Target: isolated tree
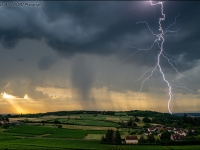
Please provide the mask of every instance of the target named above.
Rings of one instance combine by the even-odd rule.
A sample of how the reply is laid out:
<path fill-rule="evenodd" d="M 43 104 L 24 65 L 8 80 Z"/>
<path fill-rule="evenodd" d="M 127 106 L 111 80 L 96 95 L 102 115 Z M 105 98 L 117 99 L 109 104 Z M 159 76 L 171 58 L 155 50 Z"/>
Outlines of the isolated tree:
<path fill-rule="evenodd" d="M 174 122 L 174 123 L 171 124 L 172 127 L 178 128 L 178 124 Z"/>
<path fill-rule="evenodd" d="M 163 129 L 161 129 L 160 132 L 161 133 L 165 132 L 165 130 Z"/>
<path fill-rule="evenodd" d="M 190 136 L 185 138 L 187 139 L 185 140 L 192 141 L 196 141 L 197 140 L 194 136 Z"/>
<path fill-rule="evenodd" d="M 101 138 L 101 143 L 104 143 L 105 141 L 105 139 L 104 134 Z"/>
<path fill-rule="evenodd" d="M 155 142 L 155 138 L 153 134 L 151 134 L 147 136 L 147 138 L 148 142 L 153 143 Z"/>
<path fill-rule="evenodd" d="M 148 123 L 152 122 L 151 121 L 148 117 L 144 117 L 143 120 L 143 122 Z"/>
<path fill-rule="evenodd" d="M 7 114 L 7 116 L 5 117 L 11 118 L 13 116 L 11 114 Z"/>
<path fill-rule="evenodd" d="M 200 135 L 198 135 L 197 137 L 196 135 L 196 140 L 200 142 Z"/>
<path fill-rule="evenodd" d="M 198 118 L 195 116 L 194 120 L 196 124 L 198 122 Z"/>
<path fill-rule="evenodd" d="M 60 121 L 56 120 L 53 122 L 56 124 L 60 124 Z"/>
<path fill-rule="evenodd" d="M 61 128 L 62 128 L 62 125 L 60 124 L 56 127 Z"/>
<path fill-rule="evenodd" d="M 130 126 L 128 127 L 132 126 L 133 120 L 131 117 L 127 123 L 127 126 Z"/>
<path fill-rule="evenodd" d="M 148 128 L 152 126 L 148 123 L 145 123 L 143 127 L 144 128 Z"/>
<path fill-rule="evenodd" d="M 113 143 L 114 141 L 114 133 L 112 129 L 110 129 L 112 130 L 108 129 L 105 137 L 105 141 L 109 143 Z"/>
<path fill-rule="evenodd" d="M 7 122 L 9 122 L 9 119 L 6 115 L 5 120 Z"/>
<path fill-rule="evenodd" d="M 184 113 L 183 120 L 186 124 L 187 121 L 187 114 Z"/>
<path fill-rule="evenodd" d="M 129 134 L 134 135 L 138 132 L 134 130 Z"/>
<path fill-rule="evenodd" d="M 191 129 L 190 127 L 188 130 L 187 136 L 193 136 L 194 134 Z"/>
<path fill-rule="evenodd" d="M 117 144 L 121 144 L 121 136 L 119 131 L 117 130 L 115 134 L 115 143 Z"/>
<path fill-rule="evenodd" d="M 137 127 L 137 125 L 134 121 L 132 124 L 132 127 Z"/>
<path fill-rule="evenodd" d="M 145 143 L 146 141 L 143 135 L 141 135 L 139 141 L 141 143 Z"/>
<path fill-rule="evenodd" d="M 122 121 L 121 123 L 121 127 L 125 127 L 126 125 L 126 123 Z"/>
<path fill-rule="evenodd" d="M 111 131 L 111 143 L 114 143 L 115 141 L 115 135 L 113 130 L 111 128 L 112 133 Z"/>
<path fill-rule="evenodd" d="M 138 122 L 141 120 L 136 116 L 135 117 L 135 121 Z"/>
<path fill-rule="evenodd" d="M 160 139 L 163 140 L 170 140 L 170 136 L 171 136 L 169 132 L 166 131 L 162 133 Z"/>

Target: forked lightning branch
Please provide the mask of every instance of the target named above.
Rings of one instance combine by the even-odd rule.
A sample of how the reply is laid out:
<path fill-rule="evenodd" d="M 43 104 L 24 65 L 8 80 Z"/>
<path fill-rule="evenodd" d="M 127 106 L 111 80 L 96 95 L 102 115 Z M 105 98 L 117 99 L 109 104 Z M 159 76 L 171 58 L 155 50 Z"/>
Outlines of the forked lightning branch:
<path fill-rule="evenodd" d="M 135 23 L 137 24 L 141 23 L 145 23 L 147 26 L 152 35 L 156 37 L 156 38 L 150 48 L 146 49 L 142 49 L 137 47 L 131 47 L 138 50 L 136 50 L 136 51 L 123 60 L 124 61 L 128 59 L 130 57 L 134 55 L 140 51 L 147 51 L 151 50 L 154 45 L 157 44 L 159 49 L 159 51 L 156 57 L 156 62 L 155 66 L 145 72 L 138 80 L 142 80 L 141 86 L 139 92 L 139 96 L 144 84 L 151 76 L 152 78 L 153 73 L 157 70 L 161 73 L 162 77 L 168 88 L 168 97 L 169 95 L 168 104 L 168 110 L 171 115 L 172 113 L 170 107 L 173 100 L 173 98 L 172 87 L 176 87 L 185 89 L 191 91 L 191 90 L 187 88 L 187 87 L 180 83 L 178 79 L 184 77 L 190 80 L 192 80 L 186 76 L 181 74 L 175 66 L 176 62 L 174 61 L 174 57 L 168 54 L 164 51 L 163 45 L 165 41 L 165 38 L 163 37 L 176 36 L 179 29 L 175 31 L 172 31 L 168 29 L 173 25 L 176 24 L 176 18 L 179 16 L 180 12 L 175 18 L 175 22 L 171 24 L 165 29 L 163 29 L 162 25 L 162 21 L 166 20 L 165 19 L 164 8 L 164 2 L 160 1 L 158 2 L 154 2 L 150 0 L 150 4 L 153 6 L 158 5 L 160 5 L 161 8 L 160 9 L 162 17 L 158 19 L 160 20 L 158 21 L 159 27 L 160 34 L 155 34 L 151 29 L 149 25 L 146 21 L 142 21 Z M 167 61 L 175 71 L 177 73 L 177 77 L 176 79 L 178 83 L 178 85 L 174 85 L 172 84 L 167 80 L 160 63 L 161 59 L 166 59 Z M 166 35 L 166 33 L 174 33 L 170 35 Z"/>

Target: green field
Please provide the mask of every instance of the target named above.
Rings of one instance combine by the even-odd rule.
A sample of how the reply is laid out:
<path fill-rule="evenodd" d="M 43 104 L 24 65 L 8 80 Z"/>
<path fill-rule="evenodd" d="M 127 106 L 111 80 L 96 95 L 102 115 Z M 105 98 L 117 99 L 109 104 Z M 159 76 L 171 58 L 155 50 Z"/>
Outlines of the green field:
<path fill-rule="evenodd" d="M 22 139 L 18 139 L 6 140 L 2 141 L 2 144 L 0 144 L 0 148 L 2 149 L 6 148 L 11 149 L 16 149 L 16 147 L 19 149 L 42 149 L 40 148 L 47 149 L 67 149 L 65 148 L 74 149 L 83 149 L 110 150 L 134 150 L 132 149 L 141 150 L 164 150 L 168 149 L 181 150 L 196 150 L 200 148 L 200 146 L 167 146 L 169 147 L 163 146 L 148 146 L 128 145 L 123 145 L 119 146 L 113 145 L 105 145 L 99 144 L 99 141 L 89 140 L 70 140 L 52 139 L 28 138 L 24 138 Z"/>
<path fill-rule="evenodd" d="M 24 137 L 33 136 L 42 136 L 44 135 L 46 137 L 63 138 L 81 139 L 82 139 L 88 134 L 105 134 L 106 132 L 107 131 L 95 130 L 83 130 L 67 129 L 51 127 L 37 126 L 23 125 L 12 129 L 10 129 L 0 134 L 5 134 L 9 135 L 9 134 L 13 136 L 26 136 Z"/>
<path fill-rule="evenodd" d="M 94 120 L 76 120 L 72 119 L 64 122 L 64 119 L 58 119 L 58 121 L 65 123 L 72 123 L 76 125 L 84 125 L 99 126 L 112 127 L 116 127 L 119 125 L 117 123 L 111 122 L 102 121 Z"/>
<path fill-rule="evenodd" d="M 57 122 L 58 121 L 65 124 L 83 125 L 88 126 L 94 126 L 111 127 L 118 127 L 118 122 L 130 120 L 128 119 L 131 119 L 127 116 L 119 116 L 103 115 L 97 114 L 99 115 L 84 114 L 80 114 L 82 115 L 64 116 L 66 117 L 56 118 Z M 53 123 L 55 120 L 56 119 L 52 116 L 48 117 L 50 118 L 46 117 L 45 118 L 47 121 L 48 119 L 50 123 Z"/>
<path fill-rule="evenodd" d="M 86 114 L 75 115 L 59 116 L 45 116 L 34 118 L 28 118 L 31 122 L 27 123 L 17 126 L 13 126 L 8 129 L 0 130 L 0 149 L 25 149 L 69 149 L 82 149 L 110 150 L 171 150 L 195 150 L 200 149 L 200 145 L 198 146 L 172 146 L 150 145 L 128 145 L 124 144 L 122 145 L 118 145 L 100 144 L 101 137 L 106 134 L 107 129 L 119 130 L 122 138 L 123 138 L 133 132 L 140 138 L 139 132 L 141 129 L 141 127 L 129 128 L 125 128 L 119 127 L 118 122 L 124 121 L 125 122 L 131 118 L 125 113 L 118 112 L 114 114 L 116 115 Z M 144 124 L 142 120 L 143 117 L 139 117 L 140 121 L 136 123 L 140 126 Z M 59 121 L 63 128 L 58 128 L 54 121 Z M 24 120 L 27 118 L 13 118 L 14 121 L 19 120 Z M 44 125 L 43 123 L 37 121 L 45 121 Z M 147 138 L 146 136 L 143 137 Z"/>
<path fill-rule="evenodd" d="M 191 150 L 200 149 L 200 146 L 163 146 L 155 145 L 157 146 L 149 145 L 151 146 L 137 145 L 122 145 L 118 146 L 116 145 L 112 145 L 100 144 L 100 139 L 102 135 L 105 135 L 106 131 L 104 130 L 81 130 L 67 129 L 52 127 L 40 126 L 20 125 L 22 126 L 17 126 L 11 129 L 5 130 L 4 132 L 0 132 L 0 149 L 6 149 L 4 148 L 13 149 L 68 149 L 83 149 L 112 150 L 130 150 L 134 149 L 143 150 L 164 150 L 168 149 L 181 150 Z M 123 134 L 122 137 L 124 136 Z"/>
<path fill-rule="evenodd" d="M 165 146 L 148 146 L 128 145 L 123 145 L 119 146 L 111 145 L 104 145 L 99 143 L 99 141 L 95 140 L 88 140 L 62 139 L 50 138 L 52 139 L 37 137 L 38 138 L 31 137 L 33 138 L 14 138 L 11 136 L 7 136 L 7 138 L 3 140 L 1 140 L 0 148 L 2 149 L 5 148 L 12 149 L 16 149 L 16 147 L 19 149 L 41 149 L 39 148 L 48 149 L 62 149 L 64 148 L 79 149 L 122 149 L 126 150 L 137 149 L 144 150 L 142 149 L 152 150 L 154 149 L 157 150 L 167 149 L 166 148 Z M 167 148 L 169 148 L 178 149 L 195 149 L 200 148 L 200 146 L 171 146 Z M 2 137 L 2 133 L 0 136 L 1 137 Z"/>

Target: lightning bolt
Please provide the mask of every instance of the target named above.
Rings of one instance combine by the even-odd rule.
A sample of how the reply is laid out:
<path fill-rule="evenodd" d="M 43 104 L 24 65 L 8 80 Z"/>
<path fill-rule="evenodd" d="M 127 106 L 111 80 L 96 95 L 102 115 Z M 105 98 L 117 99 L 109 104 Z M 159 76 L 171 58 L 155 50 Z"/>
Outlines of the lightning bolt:
<path fill-rule="evenodd" d="M 146 71 L 137 81 L 141 80 L 143 79 L 139 92 L 138 91 L 139 95 L 137 96 L 140 96 L 140 94 L 143 88 L 144 83 L 153 75 L 154 71 L 159 70 L 162 76 L 162 78 L 167 85 L 168 89 L 168 93 L 169 97 L 168 102 L 168 110 L 171 115 L 172 113 L 170 106 L 171 102 L 173 102 L 173 97 L 172 88 L 173 86 L 176 87 L 185 89 L 191 91 L 190 89 L 189 89 L 184 85 L 179 82 L 179 79 L 183 77 L 187 78 L 187 79 L 191 80 L 190 78 L 184 75 L 182 75 L 174 65 L 175 64 L 177 65 L 175 61 L 174 62 L 175 57 L 167 54 L 164 50 L 163 47 L 164 41 L 165 43 L 165 38 L 163 37 L 177 36 L 177 34 L 180 29 L 173 31 L 169 30 L 169 29 L 172 25 L 176 24 L 176 18 L 181 14 L 179 13 L 175 18 L 175 22 L 171 24 L 164 30 L 162 27 L 162 26 L 161 22 L 165 20 L 165 16 L 163 8 L 164 6 L 163 7 L 164 2 L 161 1 L 154 3 L 150 0 L 150 4 L 153 6 L 156 5 L 160 5 L 161 7 L 161 14 L 162 16 L 163 17 L 159 18 L 159 29 L 160 33 L 159 34 L 155 34 L 151 29 L 146 21 L 144 21 L 136 22 L 136 24 L 142 23 L 146 24 L 151 34 L 157 37 L 154 41 L 150 48 L 145 49 L 141 49 L 137 47 L 130 47 L 136 49 L 137 49 L 134 53 L 130 55 L 121 62 L 127 61 L 126 60 L 130 57 L 134 55 L 140 51 L 147 51 L 151 50 L 154 45 L 157 44 L 159 48 L 160 49 L 156 58 L 157 62 L 156 62 L 155 66 Z M 166 59 L 178 75 L 177 79 L 176 80 L 178 83 L 178 85 L 173 85 L 167 80 L 160 64 L 161 56 Z M 166 35 L 166 33 L 176 33 L 173 35 Z M 147 77 L 145 78 L 143 77 L 147 75 Z"/>

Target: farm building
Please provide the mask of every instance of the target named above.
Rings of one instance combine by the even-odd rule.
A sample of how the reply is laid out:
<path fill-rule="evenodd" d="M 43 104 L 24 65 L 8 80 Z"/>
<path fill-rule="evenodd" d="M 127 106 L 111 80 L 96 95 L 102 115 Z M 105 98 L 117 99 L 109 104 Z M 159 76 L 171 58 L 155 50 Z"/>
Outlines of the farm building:
<path fill-rule="evenodd" d="M 5 121 L 3 119 L 0 123 L 3 125 L 4 123 L 5 125 Z"/>
<path fill-rule="evenodd" d="M 148 128 L 148 131 L 151 132 L 155 132 L 156 130 L 156 128 Z"/>
<path fill-rule="evenodd" d="M 156 131 L 158 133 L 162 133 L 160 132 L 165 129 L 162 128 L 157 128 Z"/>
<path fill-rule="evenodd" d="M 182 135 L 186 136 L 187 134 L 184 130 L 177 128 L 175 128 L 173 132 L 176 134 Z"/>
<path fill-rule="evenodd" d="M 173 128 L 169 127 L 165 127 L 167 128 L 164 128 L 164 130 L 169 132 L 173 131 Z"/>
<path fill-rule="evenodd" d="M 183 135 L 176 134 L 172 134 L 170 138 L 171 140 L 178 141 L 185 140 L 185 136 Z"/>
<path fill-rule="evenodd" d="M 125 140 L 126 144 L 137 144 L 138 142 L 138 140 L 137 136 L 131 135 L 127 136 L 126 135 Z"/>

